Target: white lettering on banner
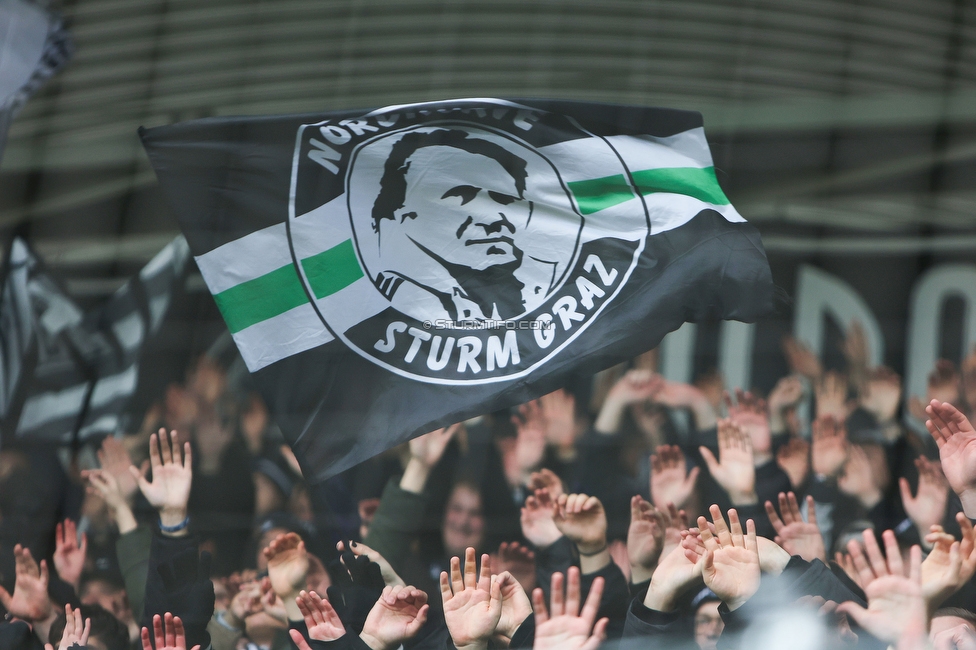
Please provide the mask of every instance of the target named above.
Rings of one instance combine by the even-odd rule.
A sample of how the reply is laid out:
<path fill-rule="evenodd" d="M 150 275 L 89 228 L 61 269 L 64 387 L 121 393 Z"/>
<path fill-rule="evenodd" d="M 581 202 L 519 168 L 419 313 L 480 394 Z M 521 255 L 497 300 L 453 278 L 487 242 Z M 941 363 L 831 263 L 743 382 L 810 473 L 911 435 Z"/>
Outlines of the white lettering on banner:
<path fill-rule="evenodd" d="M 939 356 L 941 318 L 946 299 L 957 298 L 964 300 L 963 335 L 962 348 L 964 354 L 968 354 L 976 343 L 976 266 L 961 264 L 948 264 L 931 269 L 922 276 L 913 288 L 908 331 L 906 365 L 906 395 L 924 398 L 927 392 L 927 378 Z"/>
<path fill-rule="evenodd" d="M 410 327 L 407 333 L 413 337 L 411 344 L 406 353 L 403 359 L 408 363 L 412 363 L 420 349 L 423 342 L 431 339 L 431 334 L 423 330 L 412 327 Z"/>
<path fill-rule="evenodd" d="M 488 371 L 493 371 L 497 367 L 502 368 L 507 367 L 510 361 L 514 364 L 520 363 L 520 357 L 517 342 L 516 333 L 513 331 L 507 331 L 505 335 L 504 342 L 497 336 L 489 336 L 487 343 L 487 357 L 486 366 Z"/>
<path fill-rule="evenodd" d="M 604 287 L 608 287 L 616 280 L 618 272 L 615 268 L 608 272 L 601 259 L 596 254 L 590 254 L 584 263 L 584 270 L 592 273 L 595 269 Z"/>
<path fill-rule="evenodd" d="M 482 349 L 482 343 L 480 338 L 472 336 L 461 337 L 458 341 L 458 347 L 459 353 L 457 369 L 459 373 L 467 371 L 468 366 L 475 373 L 480 372 L 481 368 L 477 358 Z"/>
<path fill-rule="evenodd" d="M 536 344 L 542 349 L 546 349 L 550 347 L 556 338 L 556 333 L 553 327 L 545 327 L 544 328 L 534 329 L 533 333 Z M 553 318 L 549 313 L 542 313 L 536 316 L 538 321 L 548 324 L 552 324 Z"/>
<path fill-rule="evenodd" d="M 341 160 L 341 154 L 326 144 L 312 137 L 309 141 L 314 148 L 308 151 L 308 158 L 324 167 L 333 173 L 338 173 L 339 169 L 337 165 L 333 161 L 337 161 Z"/>
<path fill-rule="evenodd" d="M 399 321 L 390 322 L 387 327 L 385 340 L 379 340 L 374 344 L 374 348 L 378 351 L 384 353 L 390 353 L 395 347 L 395 334 L 399 332 L 401 333 L 407 330 L 407 324 Z"/>

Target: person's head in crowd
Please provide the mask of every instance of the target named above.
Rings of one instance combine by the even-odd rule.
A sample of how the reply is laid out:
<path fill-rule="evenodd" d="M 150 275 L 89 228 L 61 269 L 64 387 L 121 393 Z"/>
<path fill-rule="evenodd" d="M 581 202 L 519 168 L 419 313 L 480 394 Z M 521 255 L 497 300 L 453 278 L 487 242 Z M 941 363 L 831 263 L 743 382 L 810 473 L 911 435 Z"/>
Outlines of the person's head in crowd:
<path fill-rule="evenodd" d="M 199 407 L 198 399 L 193 393 L 182 386 L 174 383 L 167 387 L 164 400 L 162 422 L 166 429 L 179 431 L 183 433 L 187 432 L 196 420 L 198 415 Z"/>
<path fill-rule="evenodd" d="M 483 540 L 485 524 L 481 494 L 477 486 L 461 479 L 453 485 L 445 510 L 442 540 L 445 552 L 450 556 L 463 556 L 466 548 L 470 547 L 479 548 Z"/>
<path fill-rule="evenodd" d="M 721 409 L 725 390 L 725 385 L 723 377 L 717 368 L 713 368 L 698 375 L 693 384 L 705 395 L 711 405 L 717 412 Z"/>
<path fill-rule="evenodd" d="M 722 601 L 715 593 L 706 588 L 701 591 L 692 601 L 691 608 L 694 613 L 694 639 L 700 650 L 716 650 L 718 641 L 724 629 L 725 625 L 719 613 L 719 606 Z"/>
<path fill-rule="evenodd" d="M 123 621 L 132 616 L 128 602 L 124 584 L 119 576 L 105 572 L 94 572 L 82 576 L 78 591 L 79 599 L 83 605 L 97 605 L 103 608 L 119 619 Z"/>
<path fill-rule="evenodd" d="M 107 610 L 96 604 L 83 604 L 80 608 L 82 619 L 91 619 L 91 628 L 87 646 L 88 650 L 130 650 L 130 639 L 127 627 Z M 65 625 L 65 615 L 63 610 L 51 625 L 50 632 L 50 639 L 52 644 L 59 644 Z"/>
<path fill-rule="evenodd" d="M 28 459 L 22 452 L 11 450 L 0 451 L 0 517 L 7 516 L 16 511 L 18 506 L 22 499 L 29 496 L 30 486 L 31 467 Z"/>
<path fill-rule="evenodd" d="M 936 650 L 954 650 L 958 648 L 967 648 L 976 647 L 976 613 L 957 607 L 950 607 L 937 610 L 933 615 L 930 624 L 930 639 L 934 645 Z"/>
<path fill-rule="evenodd" d="M 199 359 L 187 377 L 186 388 L 201 400 L 205 404 L 215 404 L 220 397 L 224 395 L 227 387 L 227 377 L 225 371 L 216 360 L 208 355 L 204 354 Z"/>

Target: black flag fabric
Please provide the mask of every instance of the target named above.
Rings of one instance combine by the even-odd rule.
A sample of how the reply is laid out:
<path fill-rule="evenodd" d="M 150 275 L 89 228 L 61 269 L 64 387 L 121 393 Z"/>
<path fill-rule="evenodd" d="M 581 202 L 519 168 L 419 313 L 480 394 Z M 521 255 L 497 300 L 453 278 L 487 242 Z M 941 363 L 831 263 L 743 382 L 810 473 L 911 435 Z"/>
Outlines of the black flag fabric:
<path fill-rule="evenodd" d="M 126 405 L 137 387 L 139 359 L 144 342 L 158 330 L 170 304 L 175 283 L 181 279 L 190 254 L 184 237 L 176 238 L 104 304 L 85 313 L 58 284 L 23 240 L 15 237 L 8 252 L 0 304 L 0 427 L 4 441 L 19 439 L 60 444 L 77 443 L 94 436 L 118 433 Z"/>
<path fill-rule="evenodd" d="M 561 101 L 470 99 L 313 115 L 206 119 L 141 131 L 143 142 L 205 280 L 250 371 L 254 373 L 275 417 L 311 479 L 324 479 L 412 437 L 473 416 L 518 404 L 557 388 L 571 373 L 596 371 L 654 347 L 681 323 L 711 317 L 752 321 L 771 308 L 771 275 L 759 235 L 733 208 L 718 183 L 699 113 Z"/>
<path fill-rule="evenodd" d="M 8 129 L 15 115 L 35 92 L 68 61 L 73 52 L 73 43 L 59 16 L 44 9 L 36 3 L 28 0 L 0 0 L 0 158 L 3 152 Z"/>

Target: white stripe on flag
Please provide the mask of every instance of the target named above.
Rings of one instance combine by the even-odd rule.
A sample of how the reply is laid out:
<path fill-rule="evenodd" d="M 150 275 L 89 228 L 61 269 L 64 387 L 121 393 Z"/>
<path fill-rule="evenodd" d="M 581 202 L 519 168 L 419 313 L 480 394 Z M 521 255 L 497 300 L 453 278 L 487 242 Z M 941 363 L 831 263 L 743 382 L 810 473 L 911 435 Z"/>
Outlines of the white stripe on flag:
<path fill-rule="evenodd" d="M 48 392 L 33 396 L 25 401 L 17 429 L 19 435 L 30 430 L 37 428 L 48 422 L 80 414 L 88 386 L 87 382 L 59 391 Z"/>
<path fill-rule="evenodd" d="M 324 326 L 311 304 L 305 304 L 270 319 L 259 322 L 232 335 L 249 371 L 255 372 L 279 360 L 319 346 L 335 339 Z"/>
<path fill-rule="evenodd" d="M 285 224 L 283 223 L 261 229 L 194 258 L 211 293 L 216 294 L 247 281 L 257 278 L 292 263 Z"/>

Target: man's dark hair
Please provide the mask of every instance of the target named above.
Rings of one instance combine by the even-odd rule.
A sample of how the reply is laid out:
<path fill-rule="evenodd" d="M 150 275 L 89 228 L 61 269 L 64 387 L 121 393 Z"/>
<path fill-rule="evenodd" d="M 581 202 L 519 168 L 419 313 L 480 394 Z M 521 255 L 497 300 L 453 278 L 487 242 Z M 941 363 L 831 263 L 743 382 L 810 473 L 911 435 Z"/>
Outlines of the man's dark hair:
<path fill-rule="evenodd" d="M 933 614 L 932 618 L 945 617 L 955 617 L 963 619 L 972 625 L 976 630 L 976 613 L 959 607 L 946 607 L 938 610 Z"/>
<path fill-rule="evenodd" d="M 97 604 L 81 605 L 80 610 L 83 619 L 91 619 L 90 638 L 94 638 L 101 642 L 108 650 L 130 650 L 129 635 L 127 627 L 109 612 Z M 65 627 L 65 614 L 63 610 L 51 625 L 50 632 L 50 642 L 54 645 L 59 643 Z"/>
<path fill-rule="evenodd" d="M 476 138 L 468 138 L 469 133 L 456 129 L 440 129 L 430 132 L 416 132 L 408 133 L 395 144 L 384 166 L 384 172 L 380 183 L 381 189 L 374 203 L 372 214 L 374 232 L 378 232 L 380 221 L 384 219 L 395 219 L 395 211 L 403 207 L 407 188 L 406 174 L 410 166 L 408 158 L 421 148 L 435 146 L 450 146 L 474 154 L 486 156 L 498 162 L 512 177 L 515 183 L 519 198 L 523 198 L 527 178 L 526 161 L 513 154 L 503 147 L 490 141 Z"/>

